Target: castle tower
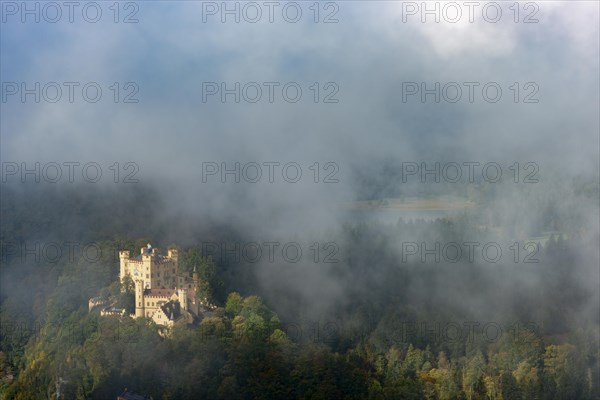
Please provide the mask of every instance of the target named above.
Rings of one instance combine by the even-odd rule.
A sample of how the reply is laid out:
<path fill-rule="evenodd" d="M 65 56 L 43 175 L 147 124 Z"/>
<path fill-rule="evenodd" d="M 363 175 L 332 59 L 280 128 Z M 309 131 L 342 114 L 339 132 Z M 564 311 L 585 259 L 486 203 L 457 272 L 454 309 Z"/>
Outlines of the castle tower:
<path fill-rule="evenodd" d="M 178 260 L 178 252 L 174 249 L 169 249 L 167 258 L 160 253 L 159 248 L 154 248 L 150 244 L 140 249 L 140 254 L 132 258 L 128 251 L 120 251 L 120 279 L 122 283 L 126 276 L 130 276 L 134 281 L 143 280 L 143 288 L 152 289 L 156 288 L 175 289 L 179 286 L 182 286 L 188 281 L 179 275 Z"/>
<path fill-rule="evenodd" d="M 120 273 L 119 277 L 121 281 L 125 276 L 126 274 L 126 267 L 127 261 L 125 260 L 128 260 L 130 256 L 130 252 L 127 250 L 122 250 L 124 251 L 119 251 L 120 265 Z"/>
<path fill-rule="evenodd" d="M 188 310 L 188 306 L 187 291 L 186 289 L 178 289 L 178 295 L 180 306 L 182 310 Z"/>
<path fill-rule="evenodd" d="M 198 274 L 196 270 L 196 266 L 194 266 L 192 278 L 193 282 L 193 286 L 194 288 L 198 288 L 199 284 L 199 279 Z"/>
<path fill-rule="evenodd" d="M 145 317 L 144 296 L 144 285 L 142 280 L 135 280 L 135 299 L 136 309 L 135 314 L 136 318 Z"/>
<path fill-rule="evenodd" d="M 176 265 L 177 263 L 178 265 L 178 250 L 176 249 L 168 249 L 167 252 L 167 257 L 173 259 Z"/>
<path fill-rule="evenodd" d="M 145 272 L 145 270 L 150 270 L 151 272 L 153 265 L 153 250 L 150 245 L 149 243 L 147 248 L 142 247 L 141 250 L 141 254 L 142 268 Z"/>

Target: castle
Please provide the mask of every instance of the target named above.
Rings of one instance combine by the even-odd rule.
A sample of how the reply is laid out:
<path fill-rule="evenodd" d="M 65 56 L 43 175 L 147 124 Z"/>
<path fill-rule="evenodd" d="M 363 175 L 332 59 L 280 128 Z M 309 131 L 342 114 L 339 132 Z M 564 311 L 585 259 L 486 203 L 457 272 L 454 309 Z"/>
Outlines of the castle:
<path fill-rule="evenodd" d="M 171 327 L 175 322 L 182 321 L 192 323 L 200 316 L 201 310 L 212 307 L 197 297 L 197 293 L 199 281 L 195 269 L 191 277 L 179 271 L 178 256 L 177 250 L 169 249 L 166 256 L 162 255 L 159 250 L 149 245 L 141 248 L 140 255 L 132 257 L 129 251 L 119 251 L 120 265 L 119 279 L 123 284 L 129 277 L 135 283 L 135 313 L 130 317 L 141 318 L 151 318 L 158 326 Z M 124 315 L 125 311 L 108 306 L 101 310 L 101 315 Z M 99 298 L 92 298 L 89 303 L 90 311 L 93 307 L 104 304 Z"/>

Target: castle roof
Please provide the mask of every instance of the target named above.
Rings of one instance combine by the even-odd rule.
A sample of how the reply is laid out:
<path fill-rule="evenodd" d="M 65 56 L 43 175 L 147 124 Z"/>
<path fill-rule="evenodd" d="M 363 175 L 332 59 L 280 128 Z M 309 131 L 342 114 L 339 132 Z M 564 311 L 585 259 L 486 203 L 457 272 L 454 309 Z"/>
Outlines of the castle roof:
<path fill-rule="evenodd" d="M 144 296 L 147 297 L 155 297 L 170 298 L 175 292 L 176 294 L 176 290 L 172 289 L 145 289 L 144 292 Z"/>
<path fill-rule="evenodd" d="M 161 306 L 161 309 L 164 313 L 170 320 L 174 320 L 178 319 L 181 315 L 181 310 L 180 303 L 176 301 L 170 301 Z"/>
<path fill-rule="evenodd" d="M 103 308 L 101 311 L 101 315 L 124 315 L 126 311 L 126 310 L 121 308 L 117 308 L 113 306 L 108 306 L 110 307 Z"/>

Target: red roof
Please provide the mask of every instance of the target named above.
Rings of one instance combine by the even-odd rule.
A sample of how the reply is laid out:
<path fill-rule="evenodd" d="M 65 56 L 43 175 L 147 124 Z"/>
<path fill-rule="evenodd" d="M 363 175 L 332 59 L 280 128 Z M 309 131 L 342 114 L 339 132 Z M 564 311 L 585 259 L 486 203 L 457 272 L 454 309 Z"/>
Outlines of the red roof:
<path fill-rule="evenodd" d="M 171 297 L 176 291 L 172 289 L 147 289 L 144 293 L 145 298 L 146 297 Z"/>

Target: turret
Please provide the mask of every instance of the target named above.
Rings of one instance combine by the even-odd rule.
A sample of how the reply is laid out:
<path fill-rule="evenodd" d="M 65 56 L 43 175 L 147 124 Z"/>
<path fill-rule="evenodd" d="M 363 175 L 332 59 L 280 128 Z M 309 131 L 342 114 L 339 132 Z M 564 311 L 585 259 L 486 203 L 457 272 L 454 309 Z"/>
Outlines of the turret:
<path fill-rule="evenodd" d="M 194 266 L 192 277 L 193 285 L 194 288 L 198 288 L 199 284 L 199 279 L 198 274 L 196 270 L 196 266 Z"/>
<path fill-rule="evenodd" d="M 182 310 L 188 310 L 188 306 L 187 291 L 186 289 L 178 289 L 178 295 L 180 306 Z"/>
<path fill-rule="evenodd" d="M 144 296 L 144 285 L 142 280 L 135 280 L 135 298 L 136 310 L 135 314 L 136 318 L 145 317 Z"/>
<path fill-rule="evenodd" d="M 178 250 L 176 249 L 169 249 L 168 248 L 167 253 L 168 258 L 172 258 L 173 260 L 177 262 L 178 258 Z"/>
<path fill-rule="evenodd" d="M 141 254 L 142 258 L 151 257 L 153 254 L 153 249 L 150 247 L 147 248 L 143 247 L 142 246 L 140 253 L 141 251 Z"/>
<path fill-rule="evenodd" d="M 121 281 L 125 277 L 126 271 L 126 263 L 130 256 L 130 252 L 127 250 L 121 250 L 123 251 L 119 251 L 120 267 L 120 273 L 119 277 Z"/>
<path fill-rule="evenodd" d="M 146 246 L 147 247 L 142 247 L 140 251 L 141 253 L 141 255 L 148 254 L 150 254 L 152 251 L 152 246 L 149 242 Z"/>

